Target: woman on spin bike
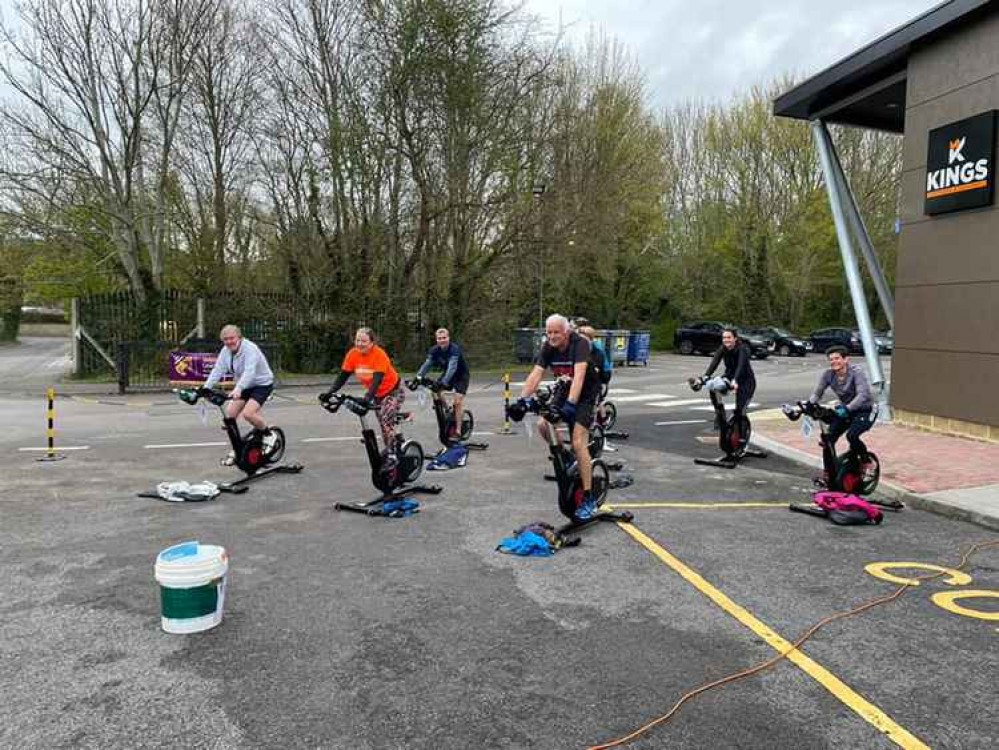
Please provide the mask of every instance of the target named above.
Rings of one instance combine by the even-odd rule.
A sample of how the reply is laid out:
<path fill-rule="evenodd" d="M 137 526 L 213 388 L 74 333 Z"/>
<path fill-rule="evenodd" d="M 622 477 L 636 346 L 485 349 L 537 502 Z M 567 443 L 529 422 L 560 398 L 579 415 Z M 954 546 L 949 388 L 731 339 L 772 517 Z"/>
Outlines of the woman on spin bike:
<path fill-rule="evenodd" d="M 364 326 L 355 333 L 355 346 L 347 352 L 340 371 L 331 387 L 324 395 L 328 397 L 340 390 L 353 373 L 366 390 L 365 399 L 371 408 L 377 408 L 385 447 L 385 455 L 390 461 L 394 456 L 395 430 L 398 413 L 405 396 L 398 373 L 394 368 L 386 352 L 376 344 L 373 330 Z"/>
<path fill-rule="evenodd" d="M 733 328 L 725 328 L 722 337 L 722 346 L 717 349 L 703 377 L 710 378 L 724 359 L 725 368 L 723 377 L 732 383 L 732 389 L 736 395 L 735 418 L 743 417 L 756 389 L 756 378 L 750 362 L 750 347 L 739 339 L 737 330 Z M 716 429 L 721 429 L 720 416 L 716 414 Z"/>

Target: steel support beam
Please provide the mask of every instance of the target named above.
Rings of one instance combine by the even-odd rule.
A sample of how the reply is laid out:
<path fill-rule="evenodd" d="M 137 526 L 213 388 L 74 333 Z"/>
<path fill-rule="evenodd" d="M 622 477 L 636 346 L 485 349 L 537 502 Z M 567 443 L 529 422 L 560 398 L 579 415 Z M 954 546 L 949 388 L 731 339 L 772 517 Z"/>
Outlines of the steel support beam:
<path fill-rule="evenodd" d="M 849 201 L 838 178 L 835 163 L 835 150 L 827 128 L 822 120 L 813 120 L 811 124 L 813 135 L 822 166 L 842 259 L 856 319 L 872 384 L 878 387 L 882 402 L 886 402 L 885 380 L 881 366 L 859 268 L 850 237 L 846 206 Z"/>

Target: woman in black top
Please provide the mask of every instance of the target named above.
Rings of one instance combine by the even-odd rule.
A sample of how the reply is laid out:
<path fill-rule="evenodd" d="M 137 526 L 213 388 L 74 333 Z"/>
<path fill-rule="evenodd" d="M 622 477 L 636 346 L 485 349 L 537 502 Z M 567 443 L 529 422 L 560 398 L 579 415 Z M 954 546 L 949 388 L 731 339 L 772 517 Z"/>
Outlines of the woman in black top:
<path fill-rule="evenodd" d="M 737 416 L 743 416 L 747 407 L 751 400 L 756 388 L 756 380 L 750 361 L 750 349 L 748 345 L 739 339 L 737 330 L 728 328 L 723 331 L 722 345 L 715 353 L 704 377 L 711 377 L 720 363 L 724 359 L 725 368 L 723 377 L 732 382 L 736 397 L 736 406 L 735 411 Z"/>

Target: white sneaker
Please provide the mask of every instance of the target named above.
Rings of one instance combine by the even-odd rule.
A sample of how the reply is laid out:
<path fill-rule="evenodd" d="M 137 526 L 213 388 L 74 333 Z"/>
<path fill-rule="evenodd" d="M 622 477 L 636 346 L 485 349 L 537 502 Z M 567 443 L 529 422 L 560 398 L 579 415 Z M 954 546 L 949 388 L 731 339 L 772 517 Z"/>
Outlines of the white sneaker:
<path fill-rule="evenodd" d="M 269 452 L 273 449 L 277 441 L 277 434 L 272 431 L 264 434 L 263 438 L 262 443 L 265 449 Z"/>
<path fill-rule="evenodd" d="M 233 466 L 235 463 L 235 455 L 234 451 L 229 451 L 227 455 L 219 461 L 222 466 Z"/>

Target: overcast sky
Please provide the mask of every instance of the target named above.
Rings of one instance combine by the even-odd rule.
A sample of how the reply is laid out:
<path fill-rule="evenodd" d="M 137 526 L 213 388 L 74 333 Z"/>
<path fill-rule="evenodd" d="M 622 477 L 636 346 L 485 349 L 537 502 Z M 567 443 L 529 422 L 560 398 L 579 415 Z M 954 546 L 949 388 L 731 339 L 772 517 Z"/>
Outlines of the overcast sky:
<path fill-rule="evenodd" d="M 625 43 L 646 75 L 651 101 L 661 106 L 696 98 L 724 101 L 756 84 L 766 84 L 785 73 L 811 76 L 887 32 L 940 4 L 940 0 L 692 0 L 526 0 L 525 10 L 540 17 L 557 29 L 560 16 L 571 40 L 583 39 L 593 26 Z"/>
<path fill-rule="evenodd" d="M 647 79 L 651 101 L 661 107 L 695 97 L 724 101 L 756 84 L 765 84 L 785 73 L 812 75 L 881 35 L 939 4 L 939 0 L 699 0 L 525 0 L 525 10 L 542 18 L 554 34 L 561 20 L 568 37 L 577 43 L 594 27 L 623 42 L 636 58 Z M 12 19 L 14 0 L 0 0 L 0 16 L 9 24 Z"/>

